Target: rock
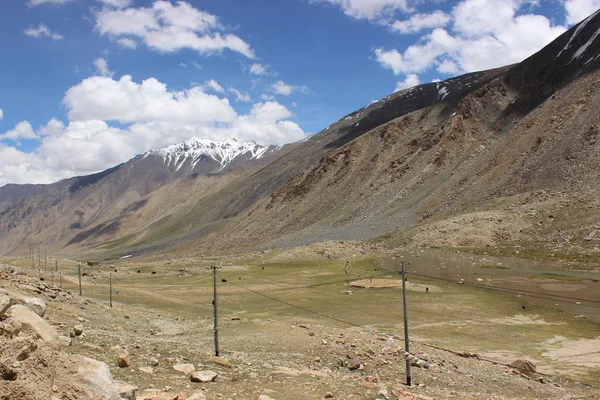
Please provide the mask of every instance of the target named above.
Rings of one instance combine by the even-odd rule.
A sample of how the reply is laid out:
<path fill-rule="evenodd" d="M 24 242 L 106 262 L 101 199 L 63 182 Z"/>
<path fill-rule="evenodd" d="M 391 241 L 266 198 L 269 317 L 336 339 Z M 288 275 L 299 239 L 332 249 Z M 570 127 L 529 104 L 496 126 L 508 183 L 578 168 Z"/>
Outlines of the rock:
<path fill-rule="evenodd" d="M 196 371 L 191 374 L 190 379 L 193 382 L 210 382 L 215 381 L 218 375 L 216 372 L 208 370 L 203 370 L 205 371 Z"/>
<path fill-rule="evenodd" d="M 148 374 L 152 374 L 154 373 L 154 369 L 151 367 L 140 367 L 139 370 L 143 372 Z"/>
<path fill-rule="evenodd" d="M 333 393 L 329 392 L 328 392 L 323 396 L 327 399 L 332 398 L 334 397 Z"/>
<path fill-rule="evenodd" d="M 19 361 L 23 361 L 27 359 L 31 354 L 37 350 L 37 345 L 33 342 L 31 342 L 21 348 L 18 355 L 17 356 L 17 360 Z"/>
<path fill-rule="evenodd" d="M 155 358 L 152 358 L 150 362 L 150 365 L 154 367 L 159 365 L 159 359 Z"/>
<path fill-rule="evenodd" d="M 6 319 L 5 324 L 9 324 L 20 323 L 21 327 L 20 331 L 40 339 L 45 342 L 52 350 L 61 351 L 61 343 L 58 334 L 55 329 L 51 326 L 37 314 L 25 306 L 19 305 L 12 305 L 5 314 Z"/>
<path fill-rule="evenodd" d="M 267 395 L 260 395 L 258 398 L 258 400 L 276 400 L 271 397 Z"/>
<path fill-rule="evenodd" d="M 60 336 L 59 338 L 62 346 L 64 347 L 68 347 L 71 346 L 72 342 L 72 340 L 70 337 L 64 336 Z"/>
<path fill-rule="evenodd" d="M 73 331 L 76 336 L 80 336 L 83 333 L 84 329 L 84 328 L 82 324 L 78 324 L 73 327 Z"/>
<path fill-rule="evenodd" d="M 173 369 L 177 371 L 185 373 L 187 375 L 189 375 L 195 371 L 195 368 L 193 364 L 187 364 L 179 363 L 174 365 L 173 364 Z"/>
<path fill-rule="evenodd" d="M 227 368 L 232 368 L 232 364 L 229 361 L 219 357 L 213 356 L 208 360 L 211 362 Z"/>
<path fill-rule="evenodd" d="M 382 399 L 389 399 L 389 393 L 387 389 L 386 388 L 382 388 L 381 391 L 380 389 L 377 395 L 377 398 Z"/>
<path fill-rule="evenodd" d="M 121 398 L 112 379 L 109 368 L 105 363 L 85 357 L 79 356 L 73 356 L 73 363 L 67 372 L 69 375 L 69 381 L 75 388 L 79 389 L 80 394 L 79 398 L 89 399 L 120 400 Z"/>
<path fill-rule="evenodd" d="M 43 318 L 46 312 L 47 308 L 45 301 L 42 299 L 34 297 L 26 297 L 28 298 L 24 298 L 24 305 L 29 308 L 41 317 Z"/>
<path fill-rule="evenodd" d="M 121 368 L 125 368 L 130 366 L 131 364 L 130 362 L 128 353 L 124 351 L 122 351 L 117 354 L 117 365 Z"/>
<path fill-rule="evenodd" d="M 527 375 L 532 375 L 536 373 L 536 365 L 531 362 L 532 361 L 518 359 L 513 362 L 512 362 L 509 366 L 516 369 L 520 372 Z"/>
<path fill-rule="evenodd" d="M 10 299 L 7 295 L 1 294 L 0 295 L 0 317 L 2 317 L 9 308 L 10 306 Z"/>
<path fill-rule="evenodd" d="M 136 392 L 138 389 L 138 387 L 132 385 L 126 382 L 117 380 L 114 380 L 114 384 L 117 391 L 122 399 L 133 400 L 137 399 L 136 398 Z"/>
<path fill-rule="evenodd" d="M 186 400 L 205 400 L 207 399 L 203 392 L 197 392 L 188 397 L 187 398 Z"/>
<path fill-rule="evenodd" d="M 358 358 L 354 358 L 348 361 L 348 368 L 351 370 L 356 370 L 360 368 L 361 366 L 360 360 Z"/>

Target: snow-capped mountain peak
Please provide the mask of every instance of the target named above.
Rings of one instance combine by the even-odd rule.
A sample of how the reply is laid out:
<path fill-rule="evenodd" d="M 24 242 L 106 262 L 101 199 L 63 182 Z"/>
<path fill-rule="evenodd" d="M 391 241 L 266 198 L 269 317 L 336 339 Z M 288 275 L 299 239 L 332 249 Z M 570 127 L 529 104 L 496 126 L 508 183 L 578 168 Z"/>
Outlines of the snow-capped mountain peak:
<path fill-rule="evenodd" d="M 258 159 L 264 156 L 269 148 L 258 144 L 252 141 L 248 142 L 240 142 L 235 139 L 227 139 L 220 141 L 215 141 L 205 138 L 198 138 L 194 137 L 186 141 L 157 149 L 151 150 L 144 154 L 144 158 L 152 154 L 162 157 L 166 165 L 175 165 L 177 170 L 189 160 L 192 168 L 204 157 L 209 157 L 220 164 L 221 170 L 238 157 L 242 155 L 248 155 L 250 159 Z"/>

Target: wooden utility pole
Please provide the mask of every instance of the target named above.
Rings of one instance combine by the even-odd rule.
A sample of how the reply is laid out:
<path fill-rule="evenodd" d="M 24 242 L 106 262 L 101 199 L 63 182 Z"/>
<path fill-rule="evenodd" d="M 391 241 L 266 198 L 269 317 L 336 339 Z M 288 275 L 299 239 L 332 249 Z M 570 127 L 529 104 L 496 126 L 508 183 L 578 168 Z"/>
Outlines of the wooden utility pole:
<path fill-rule="evenodd" d="M 217 291 L 217 273 L 218 266 L 211 266 L 213 278 L 213 298 L 214 320 L 214 336 L 215 352 L 215 356 L 219 357 L 219 350 L 218 327 L 218 314 Z"/>
<path fill-rule="evenodd" d="M 57 257 L 56 259 L 55 257 L 55 270 L 58 271 Z"/>
<path fill-rule="evenodd" d="M 349 265 L 349 261 L 347 261 L 344 271 L 345 271 L 346 281 L 347 281 L 347 285 L 349 285 L 349 278 L 348 271 Z"/>
<path fill-rule="evenodd" d="M 82 296 L 81 278 L 81 264 L 78 264 L 78 271 L 79 289 L 79 295 Z"/>
<path fill-rule="evenodd" d="M 114 306 L 112 304 L 112 271 L 109 275 L 109 294 L 110 292 L 109 299 L 109 303 L 110 307 Z"/>
<path fill-rule="evenodd" d="M 401 262 L 402 270 L 402 280 L 403 302 L 404 325 L 405 341 L 405 349 L 407 353 L 410 353 L 409 335 L 408 326 L 407 306 L 406 291 L 406 273 L 404 263 L 404 261 Z M 412 382 L 411 375 L 411 361 L 408 359 L 406 359 L 406 377 L 407 385 L 411 386 Z"/>
<path fill-rule="evenodd" d="M 47 251 L 45 248 L 45 261 L 44 265 L 45 269 L 45 273 L 47 273 Z"/>

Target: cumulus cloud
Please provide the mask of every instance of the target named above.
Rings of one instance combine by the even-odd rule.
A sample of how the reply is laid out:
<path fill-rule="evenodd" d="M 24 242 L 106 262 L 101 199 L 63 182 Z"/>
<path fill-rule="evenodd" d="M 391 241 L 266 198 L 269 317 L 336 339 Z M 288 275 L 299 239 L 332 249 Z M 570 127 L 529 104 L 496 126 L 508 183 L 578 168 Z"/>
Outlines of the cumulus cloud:
<path fill-rule="evenodd" d="M 409 74 L 404 81 L 398 82 L 395 91 L 399 91 L 402 90 L 416 86 L 420 84 L 420 80 L 418 76 L 415 74 Z"/>
<path fill-rule="evenodd" d="M 184 49 L 194 50 L 202 54 L 218 53 L 225 49 L 239 53 L 249 58 L 255 58 L 255 53 L 249 44 L 234 34 L 220 32 L 225 29 L 219 22 L 216 16 L 195 8 L 187 2 L 179 1 L 174 5 L 169 1 L 155 1 L 151 7 L 116 9 L 104 8 L 96 14 L 96 29 L 103 35 L 107 35 L 117 40 L 125 38 L 137 38 L 145 43 L 151 49 L 161 52 L 174 52 Z"/>
<path fill-rule="evenodd" d="M 255 63 L 251 65 L 249 71 L 252 74 L 257 75 L 259 76 L 267 74 L 267 66 L 262 65 L 258 63 Z"/>
<path fill-rule="evenodd" d="M 271 85 L 271 89 L 277 94 L 288 96 L 290 95 L 294 92 L 295 88 L 294 86 L 286 84 L 284 81 L 280 80 Z"/>
<path fill-rule="evenodd" d="M 429 14 L 417 14 L 413 15 L 407 20 L 397 20 L 390 25 L 390 29 L 393 31 L 405 34 L 418 32 L 425 29 L 437 28 L 446 26 L 452 18 L 447 14 L 439 10 Z"/>
<path fill-rule="evenodd" d="M 575 24 L 586 18 L 591 14 L 600 9 L 600 0 L 566 0 L 564 5 L 566 13 L 566 20 L 567 24 Z"/>
<path fill-rule="evenodd" d="M 17 142 L 21 139 L 35 139 L 38 137 L 29 122 L 25 121 L 21 121 L 12 129 L 3 134 L 0 134 L 0 140 L 4 140 L 6 139 L 11 140 Z"/>
<path fill-rule="evenodd" d="M 375 48 L 375 60 L 383 67 L 392 71 L 397 75 L 403 74 L 407 76 L 433 70 L 445 74 L 455 74 L 492 68 L 521 61 L 542 48 L 566 30 L 564 26 L 553 26 L 547 18 L 540 15 L 527 14 L 517 15 L 523 2 L 519 0 L 463 0 L 452 10 L 452 25 L 450 31 L 438 27 L 401 52 L 396 49 L 387 50 L 382 48 Z"/>
<path fill-rule="evenodd" d="M 110 77 L 114 75 L 114 72 L 113 72 L 109 70 L 107 61 L 103 58 L 97 58 L 94 62 L 94 64 L 98 73 L 102 76 L 106 77 Z"/>
<path fill-rule="evenodd" d="M 53 31 L 45 25 L 40 23 L 37 27 L 31 27 L 24 30 L 24 34 L 28 36 L 37 38 L 42 37 L 50 37 L 53 41 L 61 40 L 65 37 Z"/>
<path fill-rule="evenodd" d="M 368 19 L 374 19 L 392 15 L 396 10 L 405 11 L 411 10 L 410 9 L 408 0 L 309 0 L 313 3 L 330 3 L 340 7 L 346 15 L 350 16 L 357 19 L 365 18 Z"/>
<path fill-rule="evenodd" d="M 274 101 L 270 101 L 253 104 L 250 112 L 245 115 L 238 114 L 229 104 L 229 100 L 203 92 L 210 87 L 213 91 L 223 87 L 213 80 L 184 91 L 172 91 L 163 83 L 151 77 L 139 83 L 126 74 L 118 80 L 108 77 L 97 76 L 88 78 L 68 90 L 63 101 L 67 109 L 70 120 L 66 124 L 54 118 L 36 131 L 24 120 L 12 130 L 3 134 L 0 138 L 13 140 L 29 138 L 40 140 L 40 145 L 34 153 L 22 152 L 0 140 L 0 185 L 11 182 L 20 183 L 47 183 L 76 175 L 88 174 L 100 171 L 125 161 L 149 149 L 183 141 L 195 136 L 218 140 L 233 138 L 240 140 L 252 140 L 264 144 L 293 142 L 304 138 L 307 134 L 294 122 L 288 119 L 293 115 L 286 107 Z M 118 127 L 109 125 L 110 120 L 120 121 L 122 125 Z"/>

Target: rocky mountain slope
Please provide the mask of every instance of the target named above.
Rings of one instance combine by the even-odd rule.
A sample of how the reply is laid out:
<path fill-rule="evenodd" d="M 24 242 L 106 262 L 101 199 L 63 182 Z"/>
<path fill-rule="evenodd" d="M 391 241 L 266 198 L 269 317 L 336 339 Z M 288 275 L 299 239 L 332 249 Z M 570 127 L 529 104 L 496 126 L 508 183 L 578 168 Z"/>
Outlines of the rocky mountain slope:
<path fill-rule="evenodd" d="M 185 251 L 234 251 L 245 248 L 286 247 L 330 239 L 384 239 L 391 245 L 405 244 L 474 247 L 502 244 L 598 252 L 600 223 L 598 210 L 600 121 L 596 105 L 600 99 L 600 10 L 523 62 L 502 68 L 474 73 L 397 92 L 347 116 L 302 143 L 278 150 L 226 143 L 210 149 L 200 140 L 147 153 L 113 170 L 62 186 L 79 190 L 50 189 L 57 193 L 29 197 L 0 214 L 0 230 L 4 238 L 0 252 L 25 252 L 25 243 L 52 245 L 67 252 L 85 252 L 103 257 L 176 248 Z M 245 153 L 232 159 L 233 150 Z"/>
<path fill-rule="evenodd" d="M 15 251 L 23 252 L 29 244 L 39 245 L 52 249 L 92 242 L 99 235 L 106 239 L 120 236 L 123 230 L 132 230 L 186 203 L 186 198 L 193 196 L 197 198 L 244 174 L 259 168 L 285 152 L 290 146 L 283 149 L 274 146 L 266 147 L 250 142 L 238 142 L 233 139 L 215 143 L 205 139 L 193 138 L 186 142 L 147 152 L 132 159 L 126 163 L 96 174 L 68 179 L 49 185 L 6 185 L 0 193 L 2 204 L 13 205 L 0 212 L 0 233 L 4 239 L 0 242 L 0 254 Z"/>

